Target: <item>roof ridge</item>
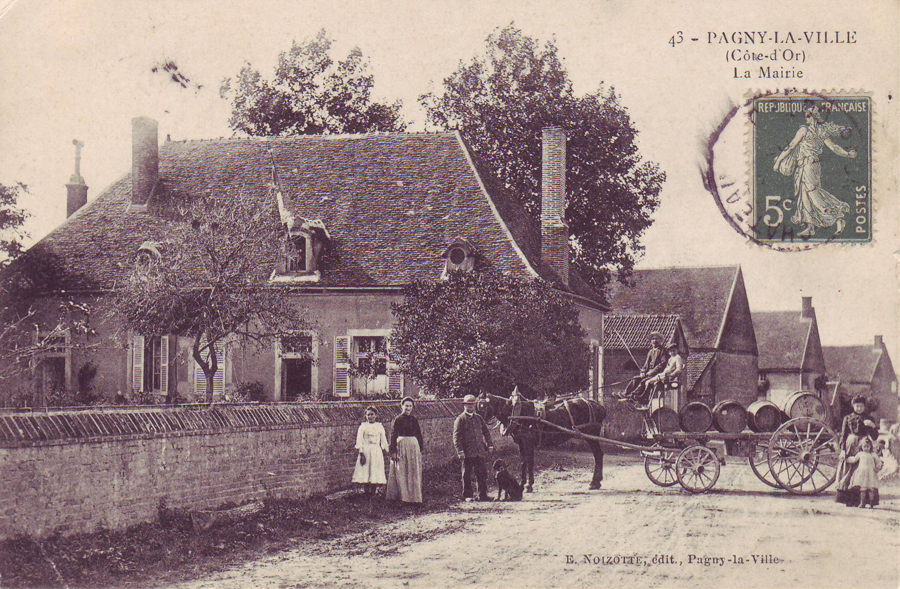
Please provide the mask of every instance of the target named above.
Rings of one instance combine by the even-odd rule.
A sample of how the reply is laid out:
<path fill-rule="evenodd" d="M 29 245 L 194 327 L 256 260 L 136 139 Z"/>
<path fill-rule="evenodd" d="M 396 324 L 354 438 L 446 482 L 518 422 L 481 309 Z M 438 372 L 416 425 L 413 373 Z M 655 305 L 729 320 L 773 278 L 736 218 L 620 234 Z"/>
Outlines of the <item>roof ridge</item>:
<path fill-rule="evenodd" d="M 406 137 L 421 136 L 453 136 L 455 131 L 419 131 L 413 132 L 377 131 L 379 132 L 333 134 L 280 136 L 238 136 L 210 138 L 174 139 L 164 141 L 167 143 L 177 143 L 181 144 L 194 143 L 232 142 L 243 141 L 257 143 L 272 143 L 305 140 L 351 140 L 377 137 L 400 136 Z"/>
<path fill-rule="evenodd" d="M 631 272 L 636 272 L 648 270 L 662 270 L 685 269 L 739 269 L 741 264 L 725 264 L 723 265 L 686 265 L 664 266 L 652 266 L 636 268 Z"/>

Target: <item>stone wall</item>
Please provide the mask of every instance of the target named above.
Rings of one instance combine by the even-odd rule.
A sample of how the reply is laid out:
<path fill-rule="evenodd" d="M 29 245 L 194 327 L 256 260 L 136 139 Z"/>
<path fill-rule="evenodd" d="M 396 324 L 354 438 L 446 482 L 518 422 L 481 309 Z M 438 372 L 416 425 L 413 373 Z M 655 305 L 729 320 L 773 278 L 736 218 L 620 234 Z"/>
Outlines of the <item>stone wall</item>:
<path fill-rule="evenodd" d="M 354 439 L 366 405 L 375 405 L 387 430 L 398 409 L 396 401 L 374 402 L 245 404 L 235 405 L 113 408 L 0 414 L 0 540 L 25 533 L 37 537 L 88 532 L 101 528 L 121 529 L 140 522 L 153 521 L 162 498 L 171 507 L 198 509 L 271 497 L 302 497 L 333 492 L 351 486 L 350 479 L 355 461 Z M 426 468 L 452 460 L 452 421 L 461 410 L 459 401 L 419 401 L 414 412 L 424 430 Z M 495 445 L 509 445 L 508 439 L 494 439 Z"/>

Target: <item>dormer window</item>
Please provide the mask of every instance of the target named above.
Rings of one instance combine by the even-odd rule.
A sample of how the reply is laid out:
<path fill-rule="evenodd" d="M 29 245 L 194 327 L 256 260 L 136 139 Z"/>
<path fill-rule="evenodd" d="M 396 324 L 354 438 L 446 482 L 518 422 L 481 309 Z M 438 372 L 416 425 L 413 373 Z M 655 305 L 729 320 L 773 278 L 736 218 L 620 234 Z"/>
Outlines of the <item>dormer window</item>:
<path fill-rule="evenodd" d="M 145 268 L 160 261 L 161 257 L 161 248 L 160 244 L 154 241 L 144 241 L 139 248 L 136 257 L 136 264 Z"/>
<path fill-rule="evenodd" d="M 293 222 L 287 225 L 283 236 L 281 257 L 271 280 L 284 282 L 301 281 L 317 281 L 320 275 L 320 264 L 321 258 L 330 243 L 330 236 L 321 221 L 305 221 L 297 227 Z"/>
<path fill-rule="evenodd" d="M 285 240 L 284 257 L 284 269 L 285 273 L 305 273 L 308 267 L 307 261 L 308 241 L 309 237 L 304 235 L 292 236 Z"/>
<path fill-rule="evenodd" d="M 457 238 L 446 248 L 443 254 L 445 261 L 444 276 L 448 275 L 450 271 L 470 271 L 474 269 L 476 254 L 474 247 L 467 241 L 461 238 Z"/>

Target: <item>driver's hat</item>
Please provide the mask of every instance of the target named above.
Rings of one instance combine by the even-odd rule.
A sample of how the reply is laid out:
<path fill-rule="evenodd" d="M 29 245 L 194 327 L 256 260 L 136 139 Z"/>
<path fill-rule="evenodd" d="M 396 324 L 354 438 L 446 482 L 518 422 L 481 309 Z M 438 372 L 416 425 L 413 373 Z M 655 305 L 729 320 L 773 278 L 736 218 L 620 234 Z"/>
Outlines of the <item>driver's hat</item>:
<path fill-rule="evenodd" d="M 477 400 L 475 396 L 470 394 L 468 394 L 464 396 L 463 401 L 464 404 L 475 404 Z"/>

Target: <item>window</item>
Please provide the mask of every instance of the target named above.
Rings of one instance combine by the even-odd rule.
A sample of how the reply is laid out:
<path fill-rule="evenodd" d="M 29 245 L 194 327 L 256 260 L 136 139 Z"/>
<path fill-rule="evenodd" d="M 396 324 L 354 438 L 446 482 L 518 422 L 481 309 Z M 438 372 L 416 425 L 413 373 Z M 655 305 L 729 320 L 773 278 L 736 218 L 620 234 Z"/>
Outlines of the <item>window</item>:
<path fill-rule="evenodd" d="M 170 368 L 169 349 L 170 338 L 166 336 L 134 336 L 132 342 L 132 392 L 155 392 L 168 393 Z"/>
<path fill-rule="evenodd" d="M 295 401 L 299 399 L 308 399 L 316 397 L 318 373 L 315 363 L 317 352 L 316 340 L 312 334 L 281 337 L 277 349 L 277 380 L 276 385 L 280 391 L 280 399 L 286 401 Z"/>
<path fill-rule="evenodd" d="M 285 249 L 284 271 L 287 273 L 304 273 L 307 269 L 307 238 L 301 234 L 301 236 L 291 237 L 286 240 Z"/>
<path fill-rule="evenodd" d="M 36 343 L 37 349 L 35 369 L 36 382 L 39 396 L 44 399 L 53 394 L 68 391 L 71 378 L 71 357 L 68 344 L 69 331 L 60 332 L 56 330 L 51 333 L 38 332 Z"/>
<path fill-rule="evenodd" d="M 333 381 L 334 395 L 338 397 L 361 396 L 389 396 L 393 398 L 402 397 L 404 388 L 404 378 L 397 365 L 391 362 L 389 357 L 388 340 L 389 330 L 374 329 L 372 330 L 351 330 L 350 335 L 335 337 L 335 348 Z"/>
<path fill-rule="evenodd" d="M 355 356 L 355 363 L 358 369 L 361 371 L 380 376 L 387 374 L 387 341 L 386 337 L 380 336 L 359 336 L 354 338 Z"/>
<path fill-rule="evenodd" d="M 443 257 L 446 259 L 443 274 L 444 278 L 452 271 L 470 271 L 474 269 L 476 254 L 474 247 L 466 240 L 462 238 L 457 238 L 444 250 Z"/>

